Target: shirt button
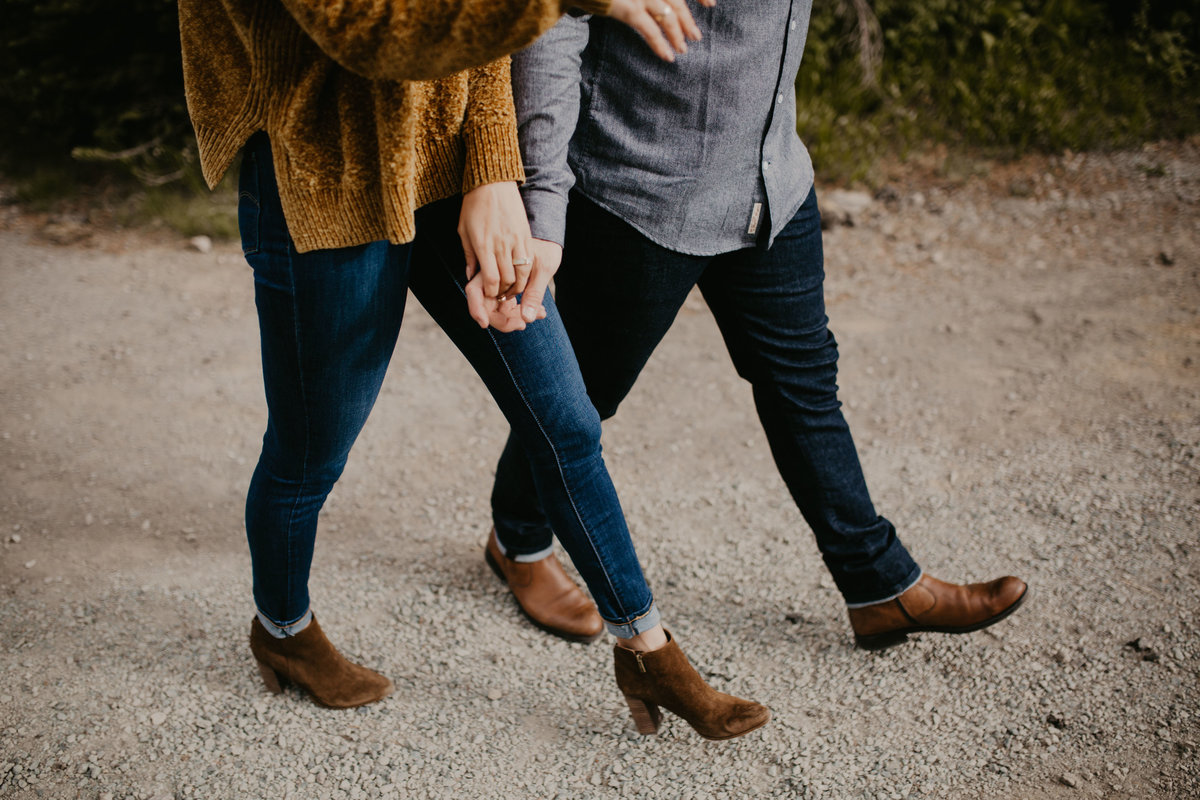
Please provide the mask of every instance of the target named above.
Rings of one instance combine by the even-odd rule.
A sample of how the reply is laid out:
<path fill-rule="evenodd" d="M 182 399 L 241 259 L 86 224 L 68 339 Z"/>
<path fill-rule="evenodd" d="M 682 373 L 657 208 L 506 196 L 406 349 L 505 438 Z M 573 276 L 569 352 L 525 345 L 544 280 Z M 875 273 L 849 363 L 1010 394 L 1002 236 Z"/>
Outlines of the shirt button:
<path fill-rule="evenodd" d="M 782 103 L 784 99 L 784 95 L 782 93 L 778 93 L 776 98 L 777 104 L 781 104 Z"/>
<path fill-rule="evenodd" d="M 763 171 L 767 170 L 770 164 L 770 162 L 766 160 L 765 159 L 762 163 L 762 167 Z"/>
<path fill-rule="evenodd" d="M 789 26 L 791 30 L 795 30 L 796 26 L 796 24 L 794 20 L 790 22 L 790 26 Z"/>

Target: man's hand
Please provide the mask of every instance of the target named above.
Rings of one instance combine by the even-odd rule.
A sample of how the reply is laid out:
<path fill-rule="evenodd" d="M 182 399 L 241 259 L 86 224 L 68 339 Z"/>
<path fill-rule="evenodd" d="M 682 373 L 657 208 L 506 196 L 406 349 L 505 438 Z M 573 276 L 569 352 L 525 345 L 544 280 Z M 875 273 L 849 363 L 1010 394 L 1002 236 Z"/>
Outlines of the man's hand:
<path fill-rule="evenodd" d="M 524 208 L 515 181 L 481 185 L 464 195 L 458 228 L 466 260 L 466 274 L 469 288 L 477 277 L 480 283 L 467 293 L 470 315 L 485 329 L 491 322 L 491 317 L 505 300 L 524 290 L 533 266 L 528 254 L 530 231 Z M 492 302 L 484 304 L 484 298 Z"/>
<path fill-rule="evenodd" d="M 538 239 L 530 239 L 529 250 L 532 256 L 533 264 L 529 279 L 520 300 L 520 310 L 522 319 L 528 324 L 546 317 L 544 298 L 550 282 L 562 262 L 562 247 L 555 242 Z"/>
<path fill-rule="evenodd" d="M 657 56 L 666 61 L 673 62 L 677 53 L 687 52 L 686 40 L 699 41 L 702 35 L 684 0 L 612 0 L 608 13 L 609 16 L 628 25 L 641 35 Z M 697 0 L 698 4 L 708 7 L 715 6 L 717 0 Z"/>
<path fill-rule="evenodd" d="M 554 242 L 532 238 L 528 244 L 533 263 L 527 284 L 518 304 L 516 297 L 492 298 L 484 295 L 482 272 L 476 274 L 465 286 L 469 307 L 482 309 L 491 327 L 501 332 L 523 331 L 526 325 L 545 318 L 544 298 L 550 281 L 561 263 L 562 247 Z"/>
<path fill-rule="evenodd" d="M 491 327 L 500 332 L 509 332 L 522 330 L 527 326 L 522 317 L 522 310 L 515 297 L 496 298 L 484 296 L 482 273 L 477 273 L 464 287 L 472 317 L 478 322 L 482 313 L 481 327 Z"/>

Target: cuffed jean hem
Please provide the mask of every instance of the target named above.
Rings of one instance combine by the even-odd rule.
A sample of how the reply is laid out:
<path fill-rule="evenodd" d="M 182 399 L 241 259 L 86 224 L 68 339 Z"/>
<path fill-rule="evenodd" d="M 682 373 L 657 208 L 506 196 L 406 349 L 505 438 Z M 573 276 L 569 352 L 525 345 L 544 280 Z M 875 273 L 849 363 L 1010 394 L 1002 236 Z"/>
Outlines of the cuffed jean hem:
<path fill-rule="evenodd" d="M 604 620 L 605 626 L 608 632 L 618 638 L 628 639 L 645 632 L 661 624 L 661 616 L 656 605 L 652 602 L 648 610 L 643 614 L 623 623 Z"/>
<path fill-rule="evenodd" d="M 498 533 L 496 539 L 497 546 L 501 554 L 510 560 L 521 563 L 533 563 L 541 560 L 553 554 L 553 546 L 552 544 L 539 551 L 528 554 L 510 554 L 508 550 L 500 540 Z"/>
<path fill-rule="evenodd" d="M 538 560 L 551 552 L 554 540 L 554 533 L 545 523 L 535 524 L 513 518 L 510 514 L 498 512 L 493 509 L 492 520 L 497 542 L 502 553 L 512 560 L 524 562 Z"/>
<path fill-rule="evenodd" d="M 268 618 L 261 610 L 256 609 L 256 615 L 266 631 L 276 638 L 287 638 L 296 635 L 306 628 L 313 618 L 311 607 L 298 619 L 289 623 L 277 623 Z"/>
<path fill-rule="evenodd" d="M 859 602 L 847 602 L 846 607 L 850 609 L 860 608 L 885 603 L 898 597 L 909 589 L 916 585 L 923 575 L 922 569 L 918 566 L 914 566 L 915 576 L 905 580 L 902 584 L 903 588 L 898 589 L 889 595 L 882 598 Z"/>

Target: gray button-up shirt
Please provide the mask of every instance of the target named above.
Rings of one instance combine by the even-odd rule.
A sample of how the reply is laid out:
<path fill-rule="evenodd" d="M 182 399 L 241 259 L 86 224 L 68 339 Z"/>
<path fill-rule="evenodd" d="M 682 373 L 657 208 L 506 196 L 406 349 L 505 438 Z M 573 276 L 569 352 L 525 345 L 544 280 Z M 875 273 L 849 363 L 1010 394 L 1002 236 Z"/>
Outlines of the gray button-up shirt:
<path fill-rule="evenodd" d="M 724 0 L 713 8 L 691 7 L 704 37 L 673 63 L 660 61 L 634 31 L 607 18 L 565 18 L 531 47 L 513 56 L 513 82 L 527 182 L 521 189 L 535 237 L 563 243 L 567 195 L 573 183 L 586 196 L 626 221 L 653 241 L 678 253 L 711 255 L 755 245 L 769 222 L 772 241 L 805 199 L 814 182 L 810 157 L 797 135 L 794 82 L 799 69 L 811 11 L 811 0 Z"/>

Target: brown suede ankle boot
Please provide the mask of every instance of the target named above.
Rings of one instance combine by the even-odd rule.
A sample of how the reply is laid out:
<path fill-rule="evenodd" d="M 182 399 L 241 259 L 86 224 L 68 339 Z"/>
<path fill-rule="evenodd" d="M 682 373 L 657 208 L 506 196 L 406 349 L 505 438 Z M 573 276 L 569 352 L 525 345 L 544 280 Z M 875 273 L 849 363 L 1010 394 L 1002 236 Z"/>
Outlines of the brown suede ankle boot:
<path fill-rule="evenodd" d="M 614 646 L 614 661 L 617 684 L 624 695 L 639 734 L 656 734 L 661 718 L 660 705 L 681 717 L 702 736 L 711 740 L 731 739 L 746 734 L 766 724 L 770 718 L 770 711 L 765 706 L 719 692 L 708 686 L 692 666 L 669 632 L 667 632 L 668 643 L 662 648 L 652 651 L 634 651 L 618 645 Z"/>
<path fill-rule="evenodd" d="M 376 701 L 390 694 L 394 687 L 389 679 L 367 668 L 354 664 L 341 655 L 325 636 L 315 618 L 295 636 L 279 639 L 268 633 L 256 616 L 251 623 L 250 646 L 265 684 L 270 691 L 278 694 L 286 684 L 293 683 L 306 690 L 319 705 L 334 708 L 350 708 Z"/>

